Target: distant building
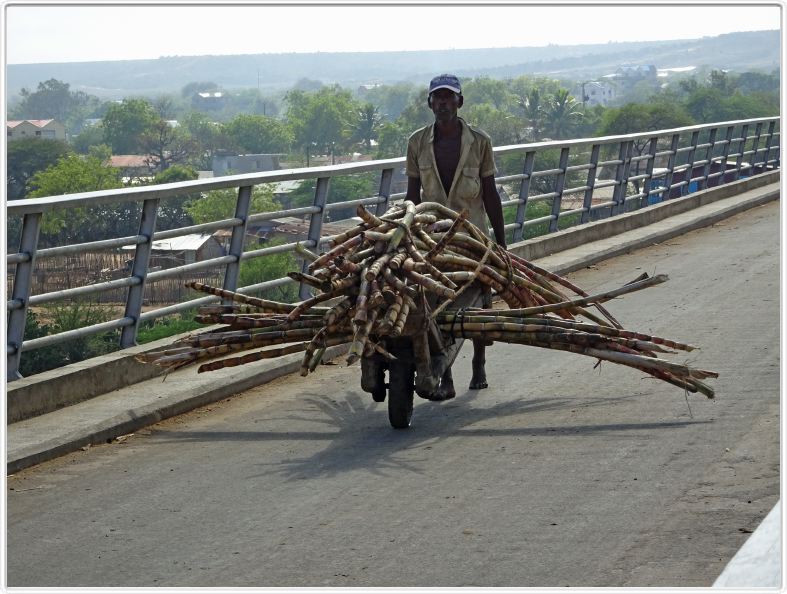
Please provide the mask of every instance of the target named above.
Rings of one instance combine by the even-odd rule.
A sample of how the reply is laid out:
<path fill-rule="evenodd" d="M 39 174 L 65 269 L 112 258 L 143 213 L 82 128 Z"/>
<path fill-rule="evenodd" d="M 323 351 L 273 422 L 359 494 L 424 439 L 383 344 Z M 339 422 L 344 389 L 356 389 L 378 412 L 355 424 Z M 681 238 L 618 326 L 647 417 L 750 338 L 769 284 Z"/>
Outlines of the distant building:
<path fill-rule="evenodd" d="M 7 122 L 7 137 L 8 141 L 17 140 L 27 138 L 39 138 L 59 140 L 66 140 L 65 127 L 54 119 L 48 119 L 46 120 L 20 120 Z"/>
<path fill-rule="evenodd" d="M 209 110 L 212 109 L 220 109 L 224 106 L 226 99 L 225 94 L 221 91 L 206 91 L 195 93 L 192 99 L 192 107 Z"/>
<path fill-rule="evenodd" d="M 616 90 L 614 85 L 606 81 L 588 81 L 590 82 L 579 83 L 575 89 L 574 96 L 582 98 L 584 92 L 583 104 L 587 107 L 592 107 L 597 105 L 608 106 L 616 97 Z"/>
<path fill-rule="evenodd" d="M 213 156 L 212 163 L 213 171 L 213 175 L 217 177 L 225 175 L 249 173 L 277 170 L 281 168 L 279 162 L 280 154 L 256 154 L 234 155 L 223 155 L 219 154 Z"/>
<path fill-rule="evenodd" d="M 209 234 L 190 234 L 163 240 L 154 240 L 151 246 L 150 266 L 159 266 L 163 268 L 170 268 L 225 255 L 225 250 L 216 238 Z M 122 251 L 132 252 L 136 249 L 135 245 L 122 246 Z"/>

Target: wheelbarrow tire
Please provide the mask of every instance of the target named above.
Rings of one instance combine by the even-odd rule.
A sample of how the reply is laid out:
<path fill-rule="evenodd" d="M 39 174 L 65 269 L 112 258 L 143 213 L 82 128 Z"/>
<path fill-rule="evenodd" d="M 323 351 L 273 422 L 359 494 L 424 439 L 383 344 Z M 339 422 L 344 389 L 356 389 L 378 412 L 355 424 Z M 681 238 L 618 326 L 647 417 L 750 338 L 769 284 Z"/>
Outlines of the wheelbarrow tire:
<path fill-rule="evenodd" d="M 412 362 L 399 360 L 389 362 L 388 410 L 389 421 L 393 428 L 400 429 L 405 429 L 410 427 L 413 409 L 415 366 Z"/>

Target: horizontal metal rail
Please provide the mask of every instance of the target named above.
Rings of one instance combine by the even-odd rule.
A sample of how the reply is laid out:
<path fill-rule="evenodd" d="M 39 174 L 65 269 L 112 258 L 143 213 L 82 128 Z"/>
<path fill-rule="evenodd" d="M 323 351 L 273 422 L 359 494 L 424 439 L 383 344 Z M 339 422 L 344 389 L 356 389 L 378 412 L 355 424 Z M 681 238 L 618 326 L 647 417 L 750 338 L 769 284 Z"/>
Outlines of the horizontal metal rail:
<path fill-rule="evenodd" d="M 391 192 L 392 172 L 404 170 L 405 158 L 397 158 L 339 165 L 252 173 L 166 184 L 12 201 L 7 204 L 7 218 L 22 218 L 20 250 L 5 257 L 15 285 L 7 304 L 8 318 L 7 365 L 9 381 L 17 377 L 21 352 L 104 332 L 122 330 L 122 344 L 135 337 L 139 324 L 192 310 L 204 304 L 220 301 L 219 296 L 203 296 L 141 313 L 141 298 L 147 285 L 167 279 L 192 278 L 195 273 L 212 269 L 224 270 L 224 288 L 235 288 L 240 267 L 251 260 L 286 253 L 296 256 L 297 245 L 318 252 L 337 236 L 323 233 L 325 214 L 362 205 L 380 214 L 394 201 L 405 198 L 406 192 Z M 560 222 L 581 217 L 581 222 L 617 214 L 718 183 L 724 183 L 780 166 L 779 117 L 770 117 L 707 124 L 621 135 L 500 146 L 493 149 L 496 159 L 514 154 L 522 159 L 525 168 L 495 177 L 496 184 L 518 190 L 518 196 L 501 201 L 503 208 L 516 210 L 516 218 L 503 226 L 515 242 L 523 238 L 526 229 L 556 231 Z M 173 199 L 230 189 L 238 192 L 235 214 L 227 219 L 156 231 L 155 214 L 147 221 L 141 213 L 139 234 L 38 249 L 38 237 L 42 217 L 54 210 L 137 203 L 149 212 Z M 31 340 L 23 340 L 26 313 L 29 307 L 78 299 L 118 289 L 127 290 L 126 313 L 114 320 Z M 37 260 L 126 249 L 133 264 L 127 277 L 32 295 Z M 151 270 L 147 259 L 155 242 L 193 234 L 210 234 L 230 229 L 232 247 L 227 254 L 161 270 Z M 272 212 L 249 213 L 251 187 L 288 181 L 313 182 L 314 199 L 311 205 Z M 300 240 L 256 249 L 242 248 L 247 225 L 293 217 L 309 220 L 309 233 Z M 340 201 L 328 201 L 331 178 L 369 173 L 381 176 L 378 195 Z M 237 288 L 242 292 L 260 292 L 296 283 L 287 276 Z M 540 154 L 543 167 L 535 168 L 533 155 Z M 309 290 L 301 285 L 301 299 Z M 563 207 L 563 196 L 571 200 Z"/>

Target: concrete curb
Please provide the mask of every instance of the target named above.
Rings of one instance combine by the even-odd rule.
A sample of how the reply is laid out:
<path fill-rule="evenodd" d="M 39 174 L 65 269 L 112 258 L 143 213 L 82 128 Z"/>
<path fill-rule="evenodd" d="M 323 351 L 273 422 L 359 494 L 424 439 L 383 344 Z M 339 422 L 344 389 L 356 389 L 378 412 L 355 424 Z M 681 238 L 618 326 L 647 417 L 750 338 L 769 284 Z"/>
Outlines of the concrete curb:
<path fill-rule="evenodd" d="M 713 584 L 713 588 L 782 588 L 782 579 L 781 562 L 782 558 L 781 535 L 781 505 L 780 499 L 731 560 Z"/>
<path fill-rule="evenodd" d="M 159 421 L 217 401 L 298 370 L 302 355 L 294 354 L 280 359 L 264 361 L 254 365 L 226 369 L 197 376 L 195 368 L 187 368 L 174 372 L 164 381 L 160 378 L 149 379 L 31 418 L 12 423 L 7 428 L 7 472 L 11 473 L 93 444 L 103 443 Z M 750 190 L 719 200 L 706 200 L 704 205 L 645 227 L 595 241 L 555 254 L 535 260 L 540 265 L 561 275 L 615 256 L 671 238 L 691 230 L 703 227 L 778 198 L 780 185 L 771 183 L 767 186 Z M 326 354 L 326 361 L 347 351 L 346 346 L 331 348 Z M 561 233 L 577 235 L 586 232 L 580 227 Z M 520 244 L 511 247 L 519 252 Z M 46 390 L 43 384 L 37 390 Z"/>

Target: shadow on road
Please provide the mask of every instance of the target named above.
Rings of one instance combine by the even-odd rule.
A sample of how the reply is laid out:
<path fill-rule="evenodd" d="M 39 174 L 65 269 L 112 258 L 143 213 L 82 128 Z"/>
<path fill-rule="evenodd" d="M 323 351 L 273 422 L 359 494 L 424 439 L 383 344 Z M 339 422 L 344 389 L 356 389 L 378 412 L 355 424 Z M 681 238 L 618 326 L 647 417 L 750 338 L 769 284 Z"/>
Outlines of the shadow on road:
<path fill-rule="evenodd" d="M 318 452 L 304 457 L 273 460 L 258 464 L 291 480 L 328 477 L 356 470 L 361 470 L 382 476 L 393 470 L 420 473 L 418 461 L 411 450 L 427 448 L 450 438 L 489 437 L 543 437 L 595 435 L 601 433 L 620 433 L 674 429 L 706 423 L 710 421 L 672 421 L 668 422 L 538 426 L 525 425 L 526 419 L 513 421 L 504 427 L 485 427 L 483 422 L 544 411 L 603 405 L 635 396 L 582 399 L 560 397 L 511 400 L 484 407 L 472 407 L 471 402 L 483 400 L 483 392 L 469 391 L 446 403 L 433 403 L 417 399 L 412 428 L 405 430 L 394 430 L 388 425 L 386 403 L 375 403 L 368 394 L 356 392 L 334 397 L 306 392 L 299 401 L 304 403 L 304 411 L 284 416 L 255 419 L 263 427 L 258 431 L 168 431 L 158 437 L 175 441 L 326 441 L 328 446 Z M 305 422 L 320 426 L 314 430 L 280 430 L 281 426 L 303 427 Z"/>

